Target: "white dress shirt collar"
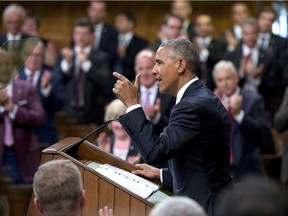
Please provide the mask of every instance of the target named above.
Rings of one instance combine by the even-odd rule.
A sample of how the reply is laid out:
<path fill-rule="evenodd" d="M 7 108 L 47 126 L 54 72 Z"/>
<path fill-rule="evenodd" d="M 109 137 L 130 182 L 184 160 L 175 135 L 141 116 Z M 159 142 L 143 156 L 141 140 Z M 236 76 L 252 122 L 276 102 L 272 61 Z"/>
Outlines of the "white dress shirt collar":
<path fill-rule="evenodd" d="M 20 40 L 22 35 L 22 33 L 21 32 L 16 35 L 13 35 L 9 32 L 7 32 L 7 39 L 8 41 L 13 40 Z"/>
<path fill-rule="evenodd" d="M 41 71 L 39 70 L 38 70 L 34 72 L 32 84 L 35 86 L 36 86 L 40 76 Z M 27 78 L 27 80 L 29 80 L 31 76 L 32 72 L 26 67 L 24 68 L 24 72 Z"/>
<path fill-rule="evenodd" d="M 191 84 L 199 79 L 200 78 L 196 77 L 194 78 L 188 82 L 183 86 L 181 88 L 178 92 L 177 95 L 176 100 L 176 104 L 179 103 L 183 96 L 185 91 L 186 91 L 186 90 Z"/>

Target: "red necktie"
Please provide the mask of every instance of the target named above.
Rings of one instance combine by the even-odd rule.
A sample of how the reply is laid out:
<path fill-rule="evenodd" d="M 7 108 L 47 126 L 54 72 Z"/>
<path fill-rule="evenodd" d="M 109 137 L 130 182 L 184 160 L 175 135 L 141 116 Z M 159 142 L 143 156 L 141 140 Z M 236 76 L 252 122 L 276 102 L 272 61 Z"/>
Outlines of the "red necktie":
<path fill-rule="evenodd" d="M 230 142 L 230 165 L 233 165 L 234 164 L 233 149 L 232 144 L 233 146 L 233 135 L 234 123 L 234 119 L 231 106 L 229 104 L 228 108 L 228 112 L 231 122 L 231 127 Z"/>

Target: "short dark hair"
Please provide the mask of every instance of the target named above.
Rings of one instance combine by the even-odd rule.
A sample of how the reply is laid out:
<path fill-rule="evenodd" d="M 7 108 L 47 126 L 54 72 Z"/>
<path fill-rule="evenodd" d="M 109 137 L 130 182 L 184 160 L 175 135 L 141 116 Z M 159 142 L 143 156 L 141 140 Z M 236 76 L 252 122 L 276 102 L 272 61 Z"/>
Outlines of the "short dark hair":
<path fill-rule="evenodd" d="M 179 59 L 183 59 L 187 61 L 187 67 L 189 71 L 196 73 L 199 68 L 199 55 L 197 49 L 191 41 L 187 39 L 178 38 L 176 39 L 167 40 L 160 45 L 160 47 L 168 47 L 168 49 L 170 49 L 167 53 L 168 56 L 172 58 Z"/>
<path fill-rule="evenodd" d="M 77 19 L 74 25 L 74 29 L 76 27 L 88 27 L 91 34 L 92 33 L 94 32 L 94 28 L 92 24 L 88 18 L 80 18 L 78 19 Z"/>
<path fill-rule="evenodd" d="M 126 19 L 130 22 L 134 24 L 135 27 L 137 22 L 136 18 L 131 12 L 127 11 L 123 11 L 119 13 L 115 16 L 117 16 L 120 15 L 126 17 Z"/>
<path fill-rule="evenodd" d="M 180 19 L 178 20 L 181 21 L 181 23 L 183 23 L 183 19 L 179 16 L 175 14 L 171 13 L 166 14 L 163 18 L 161 23 L 162 25 L 166 25 L 167 24 L 169 19 L 172 18 Z"/>
<path fill-rule="evenodd" d="M 262 13 L 273 13 L 274 14 L 274 18 L 275 20 L 277 15 L 276 12 L 270 7 L 265 7 L 261 9 L 258 14 L 258 19 Z"/>
<path fill-rule="evenodd" d="M 283 192 L 285 189 L 280 187 L 279 183 L 274 180 L 258 176 L 250 176 L 245 178 L 242 182 L 230 188 L 223 194 L 219 198 L 217 205 L 217 215 L 226 216 L 287 216 L 288 214 L 288 207 L 287 194 Z"/>

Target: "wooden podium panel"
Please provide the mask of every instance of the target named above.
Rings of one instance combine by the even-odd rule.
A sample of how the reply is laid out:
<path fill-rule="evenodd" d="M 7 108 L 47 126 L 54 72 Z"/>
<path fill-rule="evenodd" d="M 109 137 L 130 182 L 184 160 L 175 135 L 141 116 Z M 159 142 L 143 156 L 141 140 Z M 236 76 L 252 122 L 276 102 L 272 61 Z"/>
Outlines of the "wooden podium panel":
<path fill-rule="evenodd" d="M 86 203 L 82 211 L 82 216 L 89 216 L 98 215 L 98 209 L 107 206 L 114 209 L 114 214 L 118 216 L 144 216 L 148 215 L 154 204 L 129 191 L 120 185 L 114 182 L 108 178 L 102 175 L 93 169 L 87 166 L 87 164 L 93 161 L 102 164 L 109 164 L 117 167 L 129 172 L 136 169 L 134 166 L 119 158 L 101 149 L 87 141 L 79 143 L 80 138 L 69 137 L 43 150 L 42 153 L 41 164 L 51 160 L 62 159 L 66 159 L 70 160 L 77 165 L 82 175 L 83 183 L 83 187 L 86 192 Z M 28 211 L 27 216 L 42 216 L 35 207 L 33 201 L 35 195 L 32 195 Z"/>

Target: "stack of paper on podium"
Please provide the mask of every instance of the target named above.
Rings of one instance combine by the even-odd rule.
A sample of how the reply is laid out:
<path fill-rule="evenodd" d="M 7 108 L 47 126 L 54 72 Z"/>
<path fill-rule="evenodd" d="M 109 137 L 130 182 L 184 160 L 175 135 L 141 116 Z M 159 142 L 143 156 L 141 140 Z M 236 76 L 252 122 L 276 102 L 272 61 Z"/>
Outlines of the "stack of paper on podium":
<path fill-rule="evenodd" d="M 131 192 L 136 194 L 144 199 L 146 199 L 155 192 L 159 190 L 161 188 L 156 184 L 136 175 L 108 164 L 103 164 L 98 166 L 95 170 L 96 171 L 105 176 L 111 180 L 125 188 Z"/>

